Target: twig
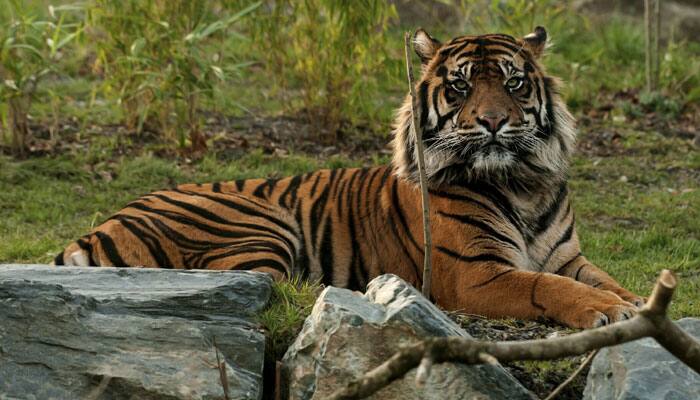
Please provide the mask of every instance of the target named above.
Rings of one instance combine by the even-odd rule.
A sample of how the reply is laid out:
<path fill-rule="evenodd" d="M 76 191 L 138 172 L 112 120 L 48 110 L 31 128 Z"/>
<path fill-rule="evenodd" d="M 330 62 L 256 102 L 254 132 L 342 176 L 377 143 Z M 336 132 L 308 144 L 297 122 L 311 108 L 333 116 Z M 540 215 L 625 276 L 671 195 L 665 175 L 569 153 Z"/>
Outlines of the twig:
<path fill-rule="evenodd" d="M 502 362 L 518 360 L 546 360 L 578 355 L 600 348 L 624 343 L 651 336 L 663 347 L 700 375 L 700 343 L 680 328 L 668 318 L 666 312 L 677 285 L 677 280 L 669 270 L 663 270 L 646 305 L 632 319 L 558 338 L 508 342 L 491 342 L 455 337 L 430 338 L 404 348 L 382 364 L 333 394 L 329 399 L 358 399 L 365 398 L 403 376 L 410 370 L 417 366 L 426 355 L 430 356 L 433 363 L 440 363 L 449 361 L 467 364 L 481 364 L 489 358 L 485 354 Z M 427 380 L 427 373 L 423 373 L 420 379 Z"/>
<path fill-rule="evenodd" d="M 660 6 L 661 0 L 654 0 L 654 36 L 653 51 L 654 55 L 653 66 L 653 85 L 654 89 L 659 88 L 660 62 L 660 46 L 659 42 L 660 30 Z"/>
<path fill-rule="evenodd" d="M 405 58 L 411 103 L 412 125 L 415 138 L 418 162 L 419 178 L 421 193 L 423 217 L 424 251 L 424 262 L 423 273 L 422 294 L 430 300 L 432 271 L 431 256 L 432 242 L 431 235 L 429 211 L 429 200 L 423 148 L 422 135 L 422 128 L 419 124 L 419 120 L 416 110 L 416 98 L 412 63 L 411 60 L 411 32 L 405 32 Z"/>
<path fill-rule="evenodd" d="M 217 368 L 219 372 L 219 376 L 221 384 L 223 389 L 224 395 L 224 400 L 230 400 L 229 391 L 227 372 L 226 366 L 226 362 L 220 360 L 218 348 L 215 337 L 214 336 L 213 341 L 217 364 Z"/>
<path fill-rule="evenodd" d="M 103 375 L 101 380 L 99 384 L 88 393 L 85 397 L 86 400 L 95 400 L 100 399 L 106 390 L 108 386 L 111 381 L 112 377 L 107 375 Z"/>
<path fill-rule="evenodd" d="M 566 387 L 590 364 L 595 356 L 600 350 L 594 350 L 588 355 L 577 369 L 563 382 L 552 391 L 544 400 L 552 400 L 556 398 L 563 390 Z"/>

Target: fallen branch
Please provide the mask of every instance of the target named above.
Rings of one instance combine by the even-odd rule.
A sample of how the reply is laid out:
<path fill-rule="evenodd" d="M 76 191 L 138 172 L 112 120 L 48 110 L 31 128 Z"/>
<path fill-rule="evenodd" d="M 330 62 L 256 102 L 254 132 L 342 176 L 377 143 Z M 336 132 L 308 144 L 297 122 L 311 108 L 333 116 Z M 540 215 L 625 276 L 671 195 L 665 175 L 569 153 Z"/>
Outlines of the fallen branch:
<path fill-rule="evenodd" d="M 478 364 L 495 360 L 502 362 L 521 360 L 546 360 L 579 355 L 593 350 L 637 340 L 646 337 L 652 337 L 663 347 L 700 375 L 700 343 L 680 328 L 668 318 L 666 312 L 677 284 L 675 276 L 668 270 L 663 269 L 649 300 L 636 316 L 628 320 L 558 338 L 508 342 L 491 342 L 455 337 L 430 338 L 404 348 L 378 367 L 368 372 L 362 377 L 332 395 L 329 399 L 362 399 L 378 391 L 420 364 L 416 383 L 421 384 L 427 380 L 432 365 L 444 362 L 459 362 L 465 364 Z"/>
<path fill-rule="evenodd" d="M 431 257 L 432 241 L 431 236 L 429 212 L 429 200 L 422 139 L 422 128 L 419 124 L 419 119 L 416 110 L 416 99 L 415 88 L 411 58 L 411 32 L 405 32 L 405 58 L 411 103 L 412 125 L 415 138 L 415 143 L 417 152 L 419 175 L 419 180 L 421 192 L 423 219 L 424 247 L 424 259 L 422 293 L 426 298 L 430 299 L 432 270 Z"/>

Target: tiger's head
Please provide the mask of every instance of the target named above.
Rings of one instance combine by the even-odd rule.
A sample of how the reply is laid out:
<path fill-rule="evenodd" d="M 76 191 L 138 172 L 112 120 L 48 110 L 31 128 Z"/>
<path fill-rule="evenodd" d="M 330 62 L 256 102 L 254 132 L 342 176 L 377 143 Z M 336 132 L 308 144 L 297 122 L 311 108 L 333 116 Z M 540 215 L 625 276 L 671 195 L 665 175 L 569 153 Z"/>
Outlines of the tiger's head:
<path fill-rule="evenodd" d="M 444 44 L 433 38 L 423 30 L 418 30 L 414 37 L 414 48 L 422 63 L 420 79 L 416 83 L 416 109 L 423 138 L 427 176 L 431 186 L 477 180 L 500 182 L 525 188 L 542 184 L 547 185 L 564 178 L 575 139 L 574 122 L 558 92 L 558 81 L 547 75 L 538 60 L 544 52 L 548 33 L 541 27 L 536 27 L 535 32 L 520 39 L 501 34 L 458 37 Z M 418 182 L 417 156 L 411 116 L 411 99 L 408 95 L 403 106 L 399 109 L 394 127 L 394 149 L 393 164 L 398 175 Z"/>

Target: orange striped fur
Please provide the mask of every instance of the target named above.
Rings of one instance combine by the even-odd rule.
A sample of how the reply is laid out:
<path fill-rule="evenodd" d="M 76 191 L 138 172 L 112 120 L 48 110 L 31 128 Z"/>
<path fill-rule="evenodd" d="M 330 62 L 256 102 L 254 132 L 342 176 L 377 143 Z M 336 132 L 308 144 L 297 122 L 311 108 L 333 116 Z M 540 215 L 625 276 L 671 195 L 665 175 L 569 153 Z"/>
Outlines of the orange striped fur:
<path fill-rule="evenodd" d="M 521 40 L 504 35 L 463 36 L 443 45 L 423 31 L 417 32 L 414 45 L 422 61 L 422 76 L 416 87 L 430 184 L 431 222 L 433 229 L 433 299 L 444 308 L 495 317 L 550 318 L 572 327 L 591 327 L 631 317 L 642 299 L 624 289 L 581 255 L 566 183 L 566 172 L 575 137 L 572 119 L 557 92 L 557 84 L 537 63 L 546 42 L 546 33 L 540 28 Z M 183 184 L 174 189 L 155 192 L 135 200 L 90 233 L 75 241 L 56 257 L 56 265 L 257 270 L 267 272 L 279 279 L 295 276 L 320 280 L 326 284 L 362 290 L 371 278 L 384 273 L 393 273 L 419 287 L 421 283 L 423 254 L 421 209 L 410 114 L 410 98 L 396 115 L 393 165 L 376 168 L 325 170 L 283 179 L 256 179 L 208 184 Z"/>

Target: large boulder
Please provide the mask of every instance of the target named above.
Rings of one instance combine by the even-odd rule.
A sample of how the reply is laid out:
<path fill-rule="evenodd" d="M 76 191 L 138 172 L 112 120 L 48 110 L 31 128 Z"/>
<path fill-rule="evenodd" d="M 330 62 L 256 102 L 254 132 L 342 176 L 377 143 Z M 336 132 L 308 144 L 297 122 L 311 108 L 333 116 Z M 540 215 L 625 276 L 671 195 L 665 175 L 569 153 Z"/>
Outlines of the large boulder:
<path fill-rule="evenodd" d="M 604 349 L 594 358 L 588 377 L 584 395 L 584 400 L 673 400 L 700 399 L 700 376 L 673 356 L 652 339 L 648 338 Z M 700 338 L 700 319 L 686 318 L 677 322 L 681 327 L 696 338 Z"/>
<path fill-rule="evenodd" d="M 371 281 L 364 295 L 344 289 L 329 287 L 323 291 L 306 321 L 301 332 L 285 355 L 283 362 L 285 367 L 290 400 L 313 399 L 322 399 L 386 360 L 404 344 L 413 343 L 427 336 L 470 336 L 409 284 L 394 275 L 382 275 Z M 415 370 L 372 396 L 373 399 L 441 399 L 532 399 L 532 395 L 500 366 L 485 365 L 469 366 L 447 363 L 434 366 L 428 382 L 421 389 L 415 386 Z"/>
<path fill-rule="evenodd" d="M 47 399 L 99 398 L 112 399 L 221 399 L 224 395 L 215 346 L 225 366 L 230 399 L 260 399 L 262 395 L 262 375 L 265 339 L 255 320 L 256 315 L 266 304 L 272 291 L 269 275 L 250 272 L 201 272 L 145 269 L 89 268 L 10 265 L 0 267 L 0 398 Z"/>

